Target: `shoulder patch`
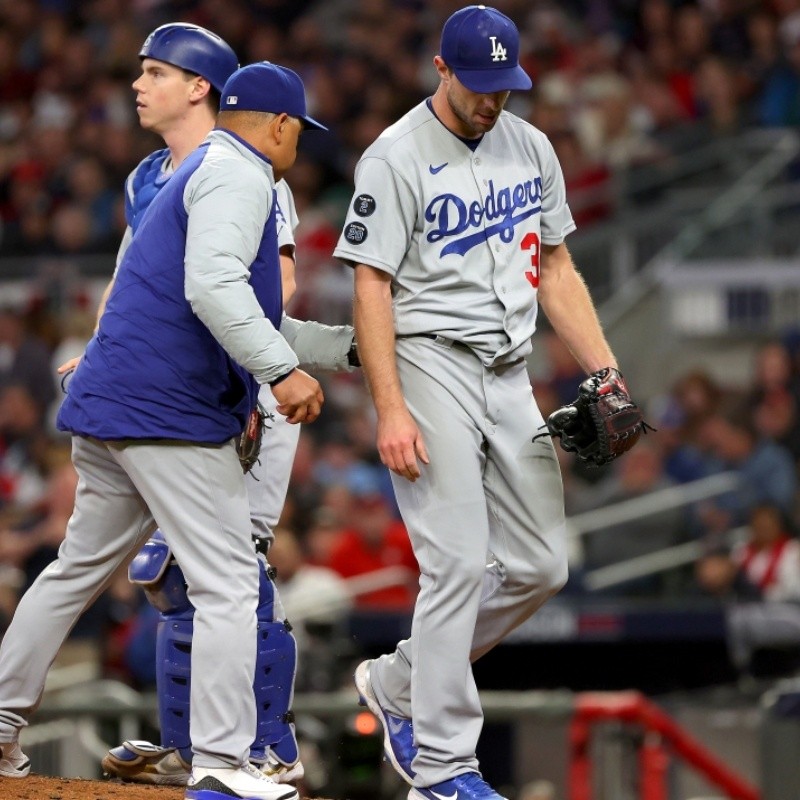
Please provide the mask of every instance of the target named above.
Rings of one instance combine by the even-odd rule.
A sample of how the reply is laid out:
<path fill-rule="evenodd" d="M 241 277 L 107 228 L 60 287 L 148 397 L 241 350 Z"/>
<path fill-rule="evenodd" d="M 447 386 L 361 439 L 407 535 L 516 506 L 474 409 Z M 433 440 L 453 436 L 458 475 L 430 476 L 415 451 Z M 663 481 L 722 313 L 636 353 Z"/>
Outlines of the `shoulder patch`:
<path fill-rule="evenodd" d="M 355 199 L 353 205 L 353 210 L 358 216 L 367 217 L 373 214 L 376 208 L 376 201 L 370 194 L 360 194 Z"/>
<path fill-rule="evenodd" d="M 344 229 L 344 238 L 352 244 L 360 245 L 368 238 L 368 230 L 366 226 L 359 222 L 352 222 Z"/>

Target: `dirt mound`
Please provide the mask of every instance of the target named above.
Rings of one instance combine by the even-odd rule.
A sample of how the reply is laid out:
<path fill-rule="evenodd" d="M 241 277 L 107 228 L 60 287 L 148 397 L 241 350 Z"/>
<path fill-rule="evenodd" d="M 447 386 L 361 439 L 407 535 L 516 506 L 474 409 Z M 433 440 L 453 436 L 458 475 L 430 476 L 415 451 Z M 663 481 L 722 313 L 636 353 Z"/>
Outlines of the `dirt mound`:
<path fill-rule="evenodd" d="M 147 786 L 109 781 L 96 781 L 80 779 L 70 779 L 36 776 L 30 776 L 24 779 L 0 778 L 0 800 L 183 800 L 184 792 L 183 788 Z M 309 797 L 301 800 L 311 800 Z"/>

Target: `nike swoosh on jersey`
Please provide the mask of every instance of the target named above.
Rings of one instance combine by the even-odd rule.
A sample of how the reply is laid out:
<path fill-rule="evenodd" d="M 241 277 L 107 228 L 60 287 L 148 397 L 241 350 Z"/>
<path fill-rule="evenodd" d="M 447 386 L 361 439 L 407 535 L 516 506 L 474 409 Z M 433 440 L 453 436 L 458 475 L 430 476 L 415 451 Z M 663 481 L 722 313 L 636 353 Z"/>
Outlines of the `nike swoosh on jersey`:
<path fill-rule="evenodd" d="M 430 174 L 434 175 L 438 173 L 447 166 L 449 162 L 446 162 L 441 165 L 435 168 L 432 164 L 428 166 Z M 451 800 L 450 798 L 446 798 L 443 800 Z"/>

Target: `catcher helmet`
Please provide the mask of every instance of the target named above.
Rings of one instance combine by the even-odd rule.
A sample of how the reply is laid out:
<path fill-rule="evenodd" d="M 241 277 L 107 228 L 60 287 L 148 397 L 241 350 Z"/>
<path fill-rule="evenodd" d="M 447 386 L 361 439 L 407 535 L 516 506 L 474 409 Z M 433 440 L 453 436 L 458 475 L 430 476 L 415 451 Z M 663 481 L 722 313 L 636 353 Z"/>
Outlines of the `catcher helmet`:
<path fill-rule="evenodd" d="M 197 25 L 185 23 L 169 23 L 156 28 L 146 39 L 139 53 L 140 59 L 149 58 L 159 60 L 201 76 L 210 82 L 216 91 L 220 92 L 228 78 L 238 67 L 238 60 L 233 50 L 222 38 L 210 31 Z"/>

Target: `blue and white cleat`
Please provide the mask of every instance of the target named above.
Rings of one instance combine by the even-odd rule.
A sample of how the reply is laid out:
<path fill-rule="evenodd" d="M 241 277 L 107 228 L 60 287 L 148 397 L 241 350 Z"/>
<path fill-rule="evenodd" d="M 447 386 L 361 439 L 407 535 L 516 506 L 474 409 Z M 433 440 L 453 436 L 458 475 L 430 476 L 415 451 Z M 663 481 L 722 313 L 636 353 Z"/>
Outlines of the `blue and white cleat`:
<path fill-rule="evenodd" d="M 299 800 L 299 794 L 293 787 L 276 783 L 253 765 L 248 763 L 238 768 L 193 768 L 184 796 L 186 800 L 260 800 Z"/>
<path fill-rule="evenodd" d="M 370 681 L 370 667 L 371 661 L 367 660 L 358 665 L 355 671 L 354 680 L 359 696 L 359 705 L 366 706 L 378 719 L 382 725 L 384 733 L 384 755 L 399 775 L 409 784 L 413 784 L 415 773 L 411 766 L 417 751 L 413 739 L 413 726 L 411 720 L 391 714 L 382 708 L 372 688 Z"/>
<path fill-rule="evenodd" d="M 408 800 L 507 800 L 489 786 L 477 772 L 467 772 L 449 780 L 427 787 L 413 787 L 407 796 Z"/>

